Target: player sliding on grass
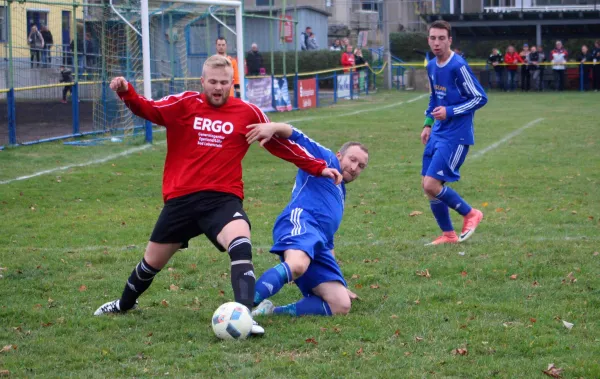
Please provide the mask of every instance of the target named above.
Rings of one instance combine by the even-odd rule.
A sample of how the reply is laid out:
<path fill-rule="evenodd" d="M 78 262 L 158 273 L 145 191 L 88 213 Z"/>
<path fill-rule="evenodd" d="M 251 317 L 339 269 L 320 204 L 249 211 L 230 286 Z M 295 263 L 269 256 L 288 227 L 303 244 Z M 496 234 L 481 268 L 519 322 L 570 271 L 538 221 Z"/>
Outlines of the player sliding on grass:
<path fill-rule="evenodd" d="M 473 120 L 475 111 L 487 103 L 487 97 L 465 60 L 450 50 L 452 41 L 450 24 L 444 21 L 435 21 L 429 28 L 428 44 L 435 56 L 427 65 L 427 69 L 431 90 L 429 105 L 425 113 L 426 117 L 420 141 L 425 145 L 422 170 L 422 186 L 430 201 L 430 207 L 443 234 L 428 245 L 435 245 L 462 242 L 471 237 L 483 217 L 483 212 L 473 208 L 452 189 L 444 185 L 447 182 L 454 182 L 460 179 L 459 169 L 465 160 L 470 146 L 474 144 Z M 458 237 L 454 230 L 449 213 L 449 206 L 464 217 L 462 232 Z"/>
<path fill-rule="evenodd" d="M 346 283 L 334 256 L 334 236 L 340 225 L 343 216 L 346 191 L 345 185 L 355 180 L 366 167 L 368 162 L 368 149 L 358 142 L 349 142 L 343 145 L 336 154 L 315 142 L 287 124 L 272 123 L 254 126 L 252 131 L 247 136 L 249 144 L 260 139 L 262 145 L 275 135 L 281 138 L 288 138 L 304 148 L 314 156 L 325 160 L 328 166 L 338 169 L 343 175 L 343 183 L 336 185 L 333 181 L 317 179 L 301 168 L 297 174 L 290 201 L 275 222 L 273 230 L 273 245 L 271 252 L 279 255 L 282 263 L 268 270 L 257 280 L 254 301 L 257 306 L 252 315 L 281 314 L 288 314 L 293 316 L 347 314 L 351 306 L 351 298 L 356 296 L 346 288 Z M 267 298 L 275 294 L 286 284 L 294 281 L 304 296 L 299 302 L 276 308 Z"/>
<path fill-rule="evenodd" d="M 149 287 L 153 279 L 166 264 L 176 251 L 187 246 L 190 239 L 203 233 L 221 251 L 228 251 L 231 261 L 231 282 L 236 302 L 252 307 L 255 289 L 255 282 L 250 235 L 250 222 L 242 207 L 243 189 L 241 162 L 249 147 L 246 138 L 248 125 L 270 121 L 259 108 L 241 100 L 229 97 L 233 74 L 230 60 L 224 57 L 212 56 L 204 63 L 202 81 L 203 93 L 185 92 L 155 101 L 139 96 L 123 77 L 113 79 L 110 86 L 136 115 L 167 128 L 167 151 L 163 181 L 163 196 L 165 203 L 151 236 L 142 260 L 132 271 L 120 299 L 106 303 L 96 311 L 95 315 L 124 312 L 136 307 L 138 297 Z M 314 158 L 293 142 L 280 138 L 273 138 L 263 146 L 273 154 L 295 164 L 312 175 L 329 177 L 340 183 L 343 176 L 334 168 L 329 168 L 324 160 Z M 256 324 L 252 330 L 252 334 L 264 334 L 264 329 Z M 335 181 L 321 179 L 328 182 L 333 186 Z"/>

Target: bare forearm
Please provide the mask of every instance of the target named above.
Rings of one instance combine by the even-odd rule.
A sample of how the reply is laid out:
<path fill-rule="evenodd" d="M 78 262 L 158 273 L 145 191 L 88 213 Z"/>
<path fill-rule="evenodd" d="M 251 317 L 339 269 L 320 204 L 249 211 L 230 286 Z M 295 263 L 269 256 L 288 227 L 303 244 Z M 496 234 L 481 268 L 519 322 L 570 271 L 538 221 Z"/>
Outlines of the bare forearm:
<path fill-rule="evenodd" d="M 293 132 L 292 126 L 288 124 L 284 123 L 274 123 L 275 127 L 275 135 L 280 138 L 286 138 L 284 139 L 290 138 Z"/>

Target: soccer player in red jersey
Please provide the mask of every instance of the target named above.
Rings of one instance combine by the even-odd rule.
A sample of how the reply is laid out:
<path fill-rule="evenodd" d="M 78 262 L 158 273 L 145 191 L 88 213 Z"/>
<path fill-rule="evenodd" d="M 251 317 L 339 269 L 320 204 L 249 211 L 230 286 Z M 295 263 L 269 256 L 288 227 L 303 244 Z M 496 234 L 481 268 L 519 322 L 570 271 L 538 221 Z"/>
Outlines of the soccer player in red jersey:
<path fill-rule="evenodd" d="M 138 298 L 150 285 L 156 274 L 165 266 L 176 251 L 187 246 L 190 239 L 203 234 L 221 251 L 228 251 L 231 261 L 231 281 L 236 302 L 252 307 L 255 289 L 255 282 L 250 235 L 250 222 L 243 208 L 242 160 L 249 148 L 246 138 L 248 125 L 270 121 L 257 106 L 229 96 L 233 75 L 231 61 L 225 57 L 216 55 L 208 58 L 203 67 L 202 85 L 203 93 L 189 92 L 168 96 L 156 102 L 138 95 L 123 77 L 114 78 L 109 85 L 135 114 L 167 129 L 167 151 L 163 180 L 163 197 L 165 204 L 152 233 L 143 258 L 133 271 L 126 284 L 121 298 L 102 305 L 94 314 L 98 315 L 123 312 L 136 307 Z M 274 138 L 263 146 L 272 154 L 289 161 L 312 175 L 331 178 L 339 185 L 343 176 L 334 168 L 329 168 L 324 160 L 316 159 L 300 146 L 286 139 Z M 265 330 L 256 323 L 252 329 L 252 334 L 263 334 Z"/>

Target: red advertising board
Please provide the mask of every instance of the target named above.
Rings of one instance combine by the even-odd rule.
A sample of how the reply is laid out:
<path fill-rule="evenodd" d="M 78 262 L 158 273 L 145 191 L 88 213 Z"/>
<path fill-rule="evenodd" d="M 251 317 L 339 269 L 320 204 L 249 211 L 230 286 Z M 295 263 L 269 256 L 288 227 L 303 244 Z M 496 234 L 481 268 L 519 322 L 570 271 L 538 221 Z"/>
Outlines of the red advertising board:
<path fill-rule="evenodd" d="M 286 15 L 287 16 L 282 17 L 290 21 L 280 21 L 279 28 L 280 26 L 280 35 L 282 42 L 291 43 L 293 42 L 293 24 L 292 20 L 293 20 L 292 16 Z"/>
<path fill-rule="evenodd" d="M 315 78 L 308 79 L 298 80 L 298 108 L 301 109 L 312 108 L 317 106 L 316 82 Z"/>

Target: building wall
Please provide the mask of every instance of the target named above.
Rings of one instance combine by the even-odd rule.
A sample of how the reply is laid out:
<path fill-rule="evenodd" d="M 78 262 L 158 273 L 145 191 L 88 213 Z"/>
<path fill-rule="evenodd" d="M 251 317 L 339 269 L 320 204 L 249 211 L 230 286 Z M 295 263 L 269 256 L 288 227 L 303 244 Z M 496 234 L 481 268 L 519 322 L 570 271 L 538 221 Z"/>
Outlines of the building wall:
<path fill-rule="evenodd" d="M 73 7 L 61 5 L 50 5 L 34 3 L 15 3 L 11 4 L 11 30 L 10 30 L 12 41 L 14 58 L 29 58 L 30 54 L 28 42 L 28 32 L 27 10 L 38 11 L 47 13 L 47 25 L 52 34 L 55 45 L 61 44 L 62 40 L 62 11 L 71 11 L 71 16 L 70 23 L 71 29 L 70 38 L 72 39 L 75 28 L 72 18 Z M 0 44 L 0 55 L 8 55 L 6 48 L 8 41 L 2 41 Z M 82 20 L 83 16 L 82 7 L 77 7 L 77 18 Z M 6 5 L 6 3 L 0 3 L 0 5 Z"/>

